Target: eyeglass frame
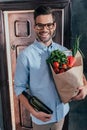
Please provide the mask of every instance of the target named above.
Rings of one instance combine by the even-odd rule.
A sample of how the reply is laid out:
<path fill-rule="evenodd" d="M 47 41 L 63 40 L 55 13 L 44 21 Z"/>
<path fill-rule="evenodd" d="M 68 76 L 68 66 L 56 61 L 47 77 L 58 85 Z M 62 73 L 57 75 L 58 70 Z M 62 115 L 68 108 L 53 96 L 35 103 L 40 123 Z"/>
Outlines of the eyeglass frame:
<path fill-rule="evenodd" d="M 55 21 L 52 23 L 45 23 L 47 24 L 37 23 L 35 24 L 35 28 L 37 25 L 37 28 L 35 29 L 39 30 L 43 30 L 45 26 L 48 30 L 49 30 L 53 28 Z M 41 27 L 40 28 L 40 26 L 41 26 Z M 52 27 L 51 28 L 51 26 L 52 26 Z"/>

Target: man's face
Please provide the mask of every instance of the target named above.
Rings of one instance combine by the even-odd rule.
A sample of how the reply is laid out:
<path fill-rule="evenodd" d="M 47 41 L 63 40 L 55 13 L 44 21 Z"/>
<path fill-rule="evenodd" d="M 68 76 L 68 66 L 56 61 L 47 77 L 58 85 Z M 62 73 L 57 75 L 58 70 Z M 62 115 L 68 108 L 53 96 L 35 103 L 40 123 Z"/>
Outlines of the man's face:
<path fill-rule="evenodd" d="M 41 15 L 37 16 L 35 23 L 35 27 L 34 27 L 37 37 L 37 39 L 45 44 L 47 44 L 47 45 L 51 43 L 52 42 L 52 38 L 55 30 L 56 28 L 56 23 L 54 22 L 51 14 L 47 14 L 49 15 Z"/>

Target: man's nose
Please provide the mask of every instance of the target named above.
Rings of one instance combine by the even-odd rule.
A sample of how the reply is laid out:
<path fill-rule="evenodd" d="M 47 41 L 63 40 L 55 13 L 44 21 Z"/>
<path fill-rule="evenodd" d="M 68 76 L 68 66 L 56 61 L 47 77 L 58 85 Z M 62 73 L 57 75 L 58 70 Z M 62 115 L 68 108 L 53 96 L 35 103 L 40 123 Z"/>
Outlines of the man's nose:
<path fill-rule="evenodd" d="M 47 27 L 47 25 L 44 25 L 43 28 L 43 30 L 48 30 Z"/>

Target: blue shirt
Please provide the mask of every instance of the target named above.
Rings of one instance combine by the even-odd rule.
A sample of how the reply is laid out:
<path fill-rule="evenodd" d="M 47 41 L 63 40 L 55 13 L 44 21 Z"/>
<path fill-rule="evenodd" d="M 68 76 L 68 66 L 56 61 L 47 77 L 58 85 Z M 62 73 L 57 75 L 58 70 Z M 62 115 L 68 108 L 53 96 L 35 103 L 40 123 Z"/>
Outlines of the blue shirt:
<path fill-rule="evenodd" d="M 17 59 L 17 62 L 15 76 L 15 84 L 14 88 L 15 88 L 16 95 L 18 95 L 22 93 L 22 91 L 26 90 L 26 86 L 28 85 L 29 90 L 31 94 L 37 97 L 43 102 L 50 108 L 54 111 L 53 112 L 51 120 L 47 122 L 44 122 L 38 119 L 31 115 L 32 117 L 32 121 L 36 123 L 37 124 L 45 124 L 49 123 L 56 122 L 60 121 L 61 119 L 65 117 L 65 116 L 68 112 L 69 111 L 69 107 L 68 103 L 64 104 L 60 101 L 59 96 L 55 88 L 55 86 L 50 69 L 47 63 L 46 64 L 46 60 L 49 56 L 52 51 L 58 49 L 62 51 L 68 50 L 67 49 L 59 44 L 57 44 L 53 42 L 52 43 L 49 47 L 45 46 L 44 44 L 39 42 L 35 40 L 35 42 L 34 43 L 30 45 L 21 52 L 20 53 Z"/>

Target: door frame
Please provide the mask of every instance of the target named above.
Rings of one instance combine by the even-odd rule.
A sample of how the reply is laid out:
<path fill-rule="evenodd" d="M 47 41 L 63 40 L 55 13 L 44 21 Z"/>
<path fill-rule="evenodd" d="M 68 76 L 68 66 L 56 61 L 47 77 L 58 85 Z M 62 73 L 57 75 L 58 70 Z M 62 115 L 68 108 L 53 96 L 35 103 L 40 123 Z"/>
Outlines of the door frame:
<path fill-rule="evenodd" d="M 13 91 L 11 85 L 12 87 L 12 82 L 9 81 L 12 80 L 11 73 L 10 55 L 10 49 L 8 44 L 7 46 L 7 42 L 9 42 L 9 39 L 6 38 L 5 33 L 5 28 L 4 17 L 3 12 L 6 11 L 26 10 L 33 10 L 35 9 L 37 5 L 47 5 L 53 7 L 51 8 L 64 9 L 65 20 L 64 23 L 65 24 L 64 29 L 64 45 L 69 48 L 70 46 L 71 27 L 70 16 L 70 8 L 71 4 L 70 0 L 55 0 L 53 3 L 53 0 L 48 1 L 44 0 L 37 0 L 39 1 L 33 0 L 25 0 L 27 1 L 11 2 L 0 2 L 0 10 L 1 8 L 0 15 L 0 39 L 1 37 L 0 46 L 0 62 L 1 60 L 0 67 L 0 74 L 1 72 L 0 81 L 0 87 L 2 104 L 3 120 L 4 130 L 16 130 L 15 127 L 15 122 L 14 109 L 13 107 L 14 105 L 12 92 L 11 94 L 10 90 Z M 9 73 L 8 75 L 8 71 L 10 71 Z M 9 68 L 10 65 L 10 70 Z M 67 16 L 67 20 L 66 18 Z M 8 60 L 7 58 L 8 56 Z M 12 95 L 12 99 L 11 97 Z M 13 101 L 13 105 L 12 103 Z"/>

